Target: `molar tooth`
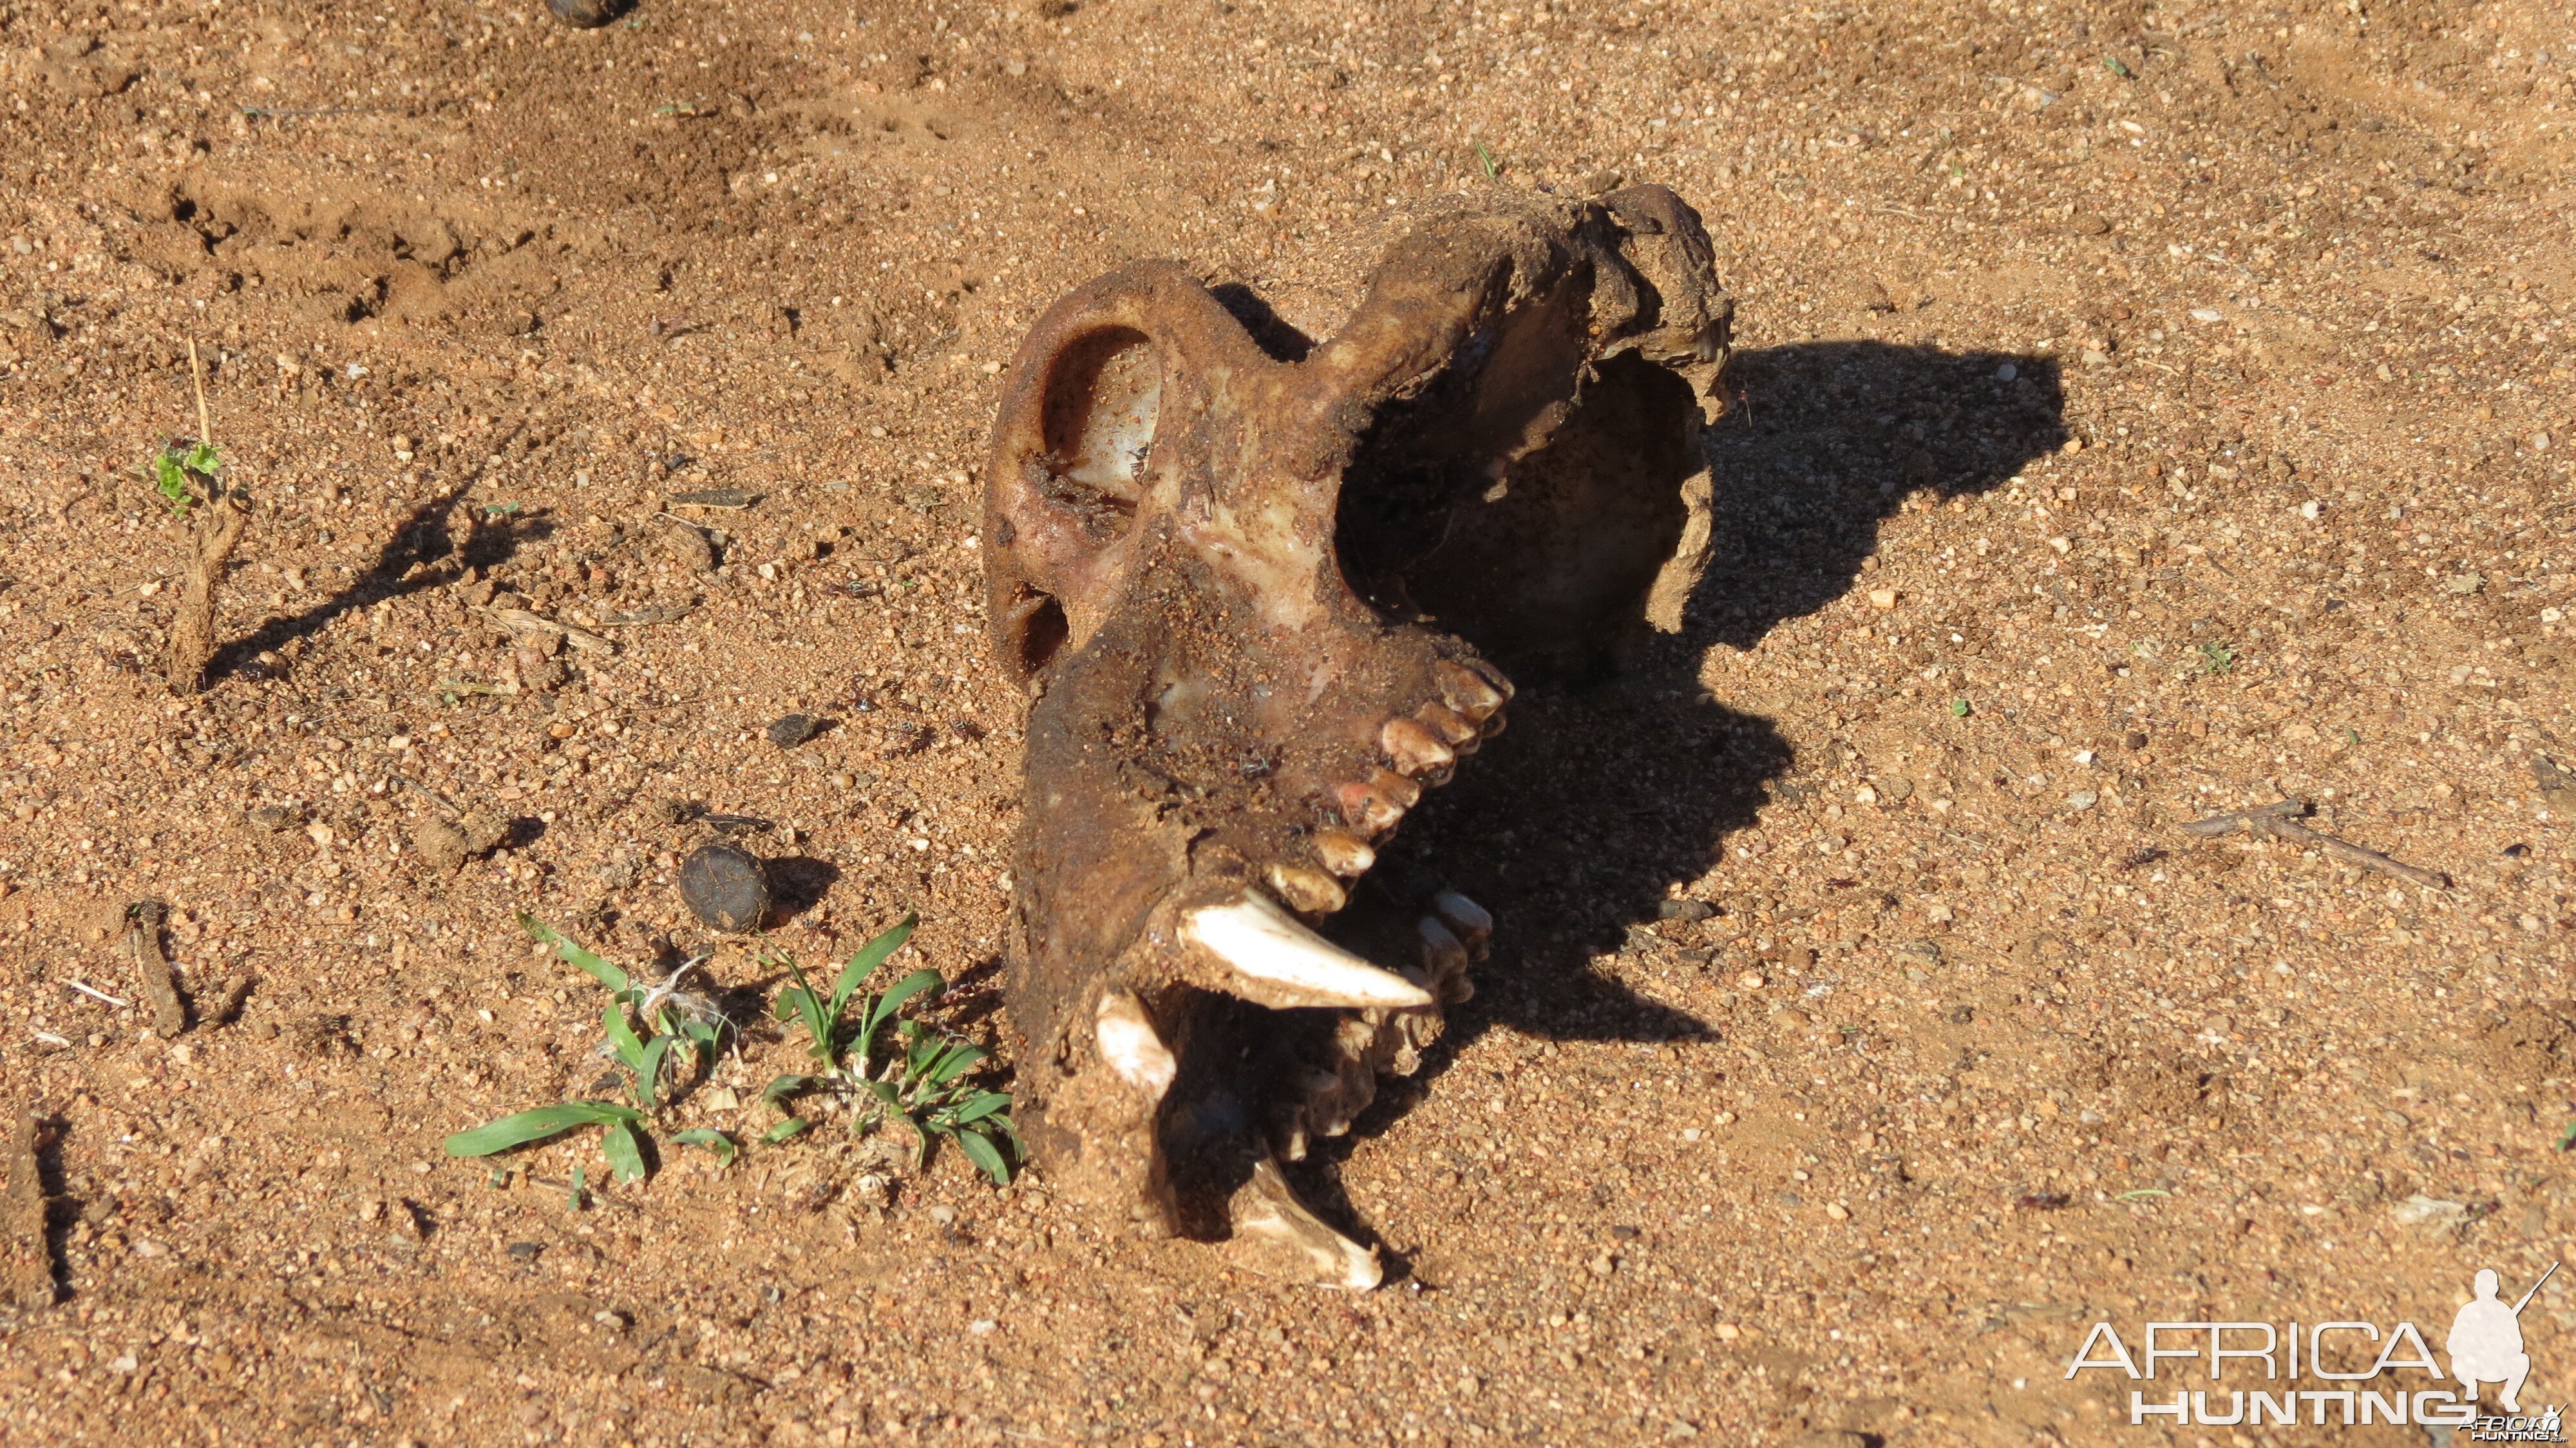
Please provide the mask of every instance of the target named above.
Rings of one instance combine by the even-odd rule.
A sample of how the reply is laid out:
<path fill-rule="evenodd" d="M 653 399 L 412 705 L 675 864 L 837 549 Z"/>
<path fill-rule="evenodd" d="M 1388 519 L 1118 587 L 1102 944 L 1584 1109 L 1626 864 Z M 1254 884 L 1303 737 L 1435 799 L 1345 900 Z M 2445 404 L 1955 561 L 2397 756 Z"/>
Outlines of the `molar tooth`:
<path fill-rule="evenodd" d="M 1493 738 L 1503 732 L 1507 726 L 1507 716 L 1498 710 L 1482 722 L 1481 737 L 1487 739 Z"/>
<path fill-rule="evenodd" d="M 1494 923 L 1491 914 L 1467 897 L 1455 891 L 1445 890 L 1437 893 L 1432 900 L 1434 910 L 1464 944 L 1472 950 L 1482 946 L 1490 937 Z"/>
<path fill-rule="evenodd" d="M 1499 676 L 1457 661 L 1445 660 L 1434 667 L 1434 679 L 1444 700 L 1449 706 L 1473 720 L 1482 720 L 1509 699 L 1513 692 L 1508 682 Z"/>
<path fill-rule="evenodd" d="M 1402 819 L 1404 810 L 1363 783 L 1345 783 L 1336 790 L 1336 803 L 1343 822 L 1354 830 L 1371 837 L 1380 836 L 1392 830 Z"/>
<path fill-rule="evenodd" d="M 1301 912 L 1323 914 L 1340 910 L 1346 902 L 1346 892 L 1339 882 L 1323 872 L 1296 866 L 1273 865 L 1268 873 L 1269 882 L 1288 905 Z"/>
<path fill-rule="evenodd" d="M 1454 752 L 1426 726 L 1410 717 L 1390 720 L 1382 727 L 1380 745 L 1399 773 L 1415 778 L 1444 768 L 1454 762 Z"/>
<path fill-rule="evenodd" d="M 1338 831 L 1320 830 L 1313 835 L 1312 844 L 1317 855 L 1327 870 L 1346 878 L 1361 876 L 1374 864 L 1375 854 L 1369 845 L 1355 836 Z"/>
<path fill-rule="evenodd" d="M 1377 1287 L 1383 1278 L 1376 1250 L 1362 1248 L 1320 1221 L 1294 1194 L 1272 1159 L 1264 1158 L 1228 1204 L 1233 1236 L 1226 1245 L 1227 1253 L 1247 1268 L 1278 1280 L 1365 1291 Z"/>
<path fill-rule="evenodd" d="M 1453 978 L 1464 978 L 1468 963 L 1467 948 L 1441 919 L 1425 916 L 1417 922 L 1421 961 L 1435 988 Z"/>
<path fill-rule="evenodd" d="M 1413 716 L 1454 748 L 1465 745 L 1470 749 L 1480 736 L 1479 724 L 1464 714 L 1439 704 L 1424 704 Z"/>
<path fill-rule="evenodd" d="M 1343 822 L 1371 839 L 1391 831 L 1419 798 L 1420 788 L 1400 775 L 1378 767 L 1365 781 L 1344 783 L 1336 789 L 1334 798 Z"/>
<path fill-rule="evenodd" d="M 1408 810 L 1420 801 L 1420 788 L 1408 778 L 1385 769 L 1374 768 L 1366 783 L 1371 790 L 1390 800 L 1400 808 Z"/>
<path fill-rule="evenodd" d="M 1229 974 L 1225 990 L 1254 1003 L 1278 1008 L 1323 1006 L 1357 1008 L 1431 1005 L 1431 993 L 1324 940 L 1263 895 L 1248 894 L 1233 903 L 1192 909 L 1181 921 L 1181 938 L 1214 956 Z"/>
<path fill-rule="evenodd" d="M 1101 1057 L 1119 1077 L 1159 1100 L 1172 1083 L 1177 1069 L 1176 1060 L 1160 1038 L 1140 1000 L 1129 991 L 1115 990 L 1104 992 L 1095 1015 L 1095 1037 Z"/>

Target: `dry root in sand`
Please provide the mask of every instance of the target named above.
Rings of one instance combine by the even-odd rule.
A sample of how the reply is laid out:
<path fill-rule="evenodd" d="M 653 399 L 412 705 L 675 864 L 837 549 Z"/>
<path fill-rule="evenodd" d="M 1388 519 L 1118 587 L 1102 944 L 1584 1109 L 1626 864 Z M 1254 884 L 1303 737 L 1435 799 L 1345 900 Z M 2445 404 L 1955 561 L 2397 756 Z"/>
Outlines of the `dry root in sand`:
<path fill-rule="evenodd" d="M 1485 949 L 1493 920 L 1429 869 L 1377 859 L 1408 810 L 1501 726 L 1512 675 L 1587 673 L 1647 628 L 1673 629 L 1709 554 L 1711 486 L 1699 439 L 1728 349 L 1730 311 L 1699 216 L 1667 189 L 1643 185 L 1583 203 L 1512 194 L 1428 217 L 1386 253 L 1337 337 L 1309 342 L 1239 289 L 1210 290 L 1174 263 L 1140 263 L 1080 288 L 1044 315 L 1023 347 L 995 429 L 987 502 L 988 611 L 1001 663 L 1032 685 L 1008 995 L 1021 1053 L 1021 1139 L 1066 1192 L 1151 1228 L 1223 1243 L 1244 1266 L 1291 1281 L 1364 1289 L 1380 1281 L 1379 1260 L 1301 1203 L 1278 1165 L 1349 1129 L 1385 1072 L 1411 1072 Z"/>
<path fill-rule="evenodd" d="M 191 527 L 189 563 L 169 634 L 168 683 L 173 692 L 183 696 L 196 694 L 215 651 L 214 612 L 217 590 L 249 521 L 249 506 L 242 490 L 225 482 L 223 466 L 213 443 L 194 341 L 189 348 L 200 425 L 198 440 L 184 449 L 174 443 L 152 462 L 154 482 L 175 513 Z"/>

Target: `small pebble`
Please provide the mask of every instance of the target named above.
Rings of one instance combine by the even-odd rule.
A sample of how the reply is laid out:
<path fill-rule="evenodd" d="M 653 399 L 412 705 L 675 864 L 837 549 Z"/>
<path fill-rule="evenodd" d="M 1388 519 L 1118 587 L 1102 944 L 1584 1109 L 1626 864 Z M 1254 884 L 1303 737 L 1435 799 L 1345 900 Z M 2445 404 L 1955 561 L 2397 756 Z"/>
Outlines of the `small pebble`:
<path fill-rule="evenodd" d="M 1739 988 L 1746 990 L 1757 990 L 1766 984 L 1766 979 L 1761 973 L 1748 970 L 1739 975 L 1736 982 Z"/>
<path fill-rule="evenodd" d="M 1669 921 L 1699 921 L 1709 919 L 1715 912 L 1714 907 L 1705 901 L 1685 899 L 1668 899 L 1659 903 L 1658 919 Z"/>
<path fill-rule="evenodd" d="M 770 743 L 781 748 L 793 748 L 813 738 L 823 728 L 823 721 L 813 716 L 801 713 L 790 713 L 775 720 L 767 726 L 766 734 Z"/>
<path fill-rule="evenodd" d="M 679 887 L 684 903 L 702 923 L 720 930 L 739 933 L 757 928 L 767 913 L 772 898 L 761 860 L 745 851 L 725 843 L 700 846 L 680 864 Z"/>

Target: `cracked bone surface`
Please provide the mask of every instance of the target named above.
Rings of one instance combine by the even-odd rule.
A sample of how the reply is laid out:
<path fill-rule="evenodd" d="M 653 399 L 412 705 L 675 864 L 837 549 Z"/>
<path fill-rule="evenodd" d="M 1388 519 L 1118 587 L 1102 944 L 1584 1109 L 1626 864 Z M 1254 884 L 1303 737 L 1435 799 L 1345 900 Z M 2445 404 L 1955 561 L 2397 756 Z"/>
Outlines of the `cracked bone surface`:
<path fill-rule="evenodd" d="M 1493 766 L 1514 688 L 1597 674 L 1647 630 L 1672 630 L 1708 559 L 1711 494 L 1700 430 L 1715 413 L 1731 315 L 1699 217 L 1668 190 L 1646 185 L 1579 202 L 1501 188 L 1430 203 L 1394 219 L 1374 270 L 1344 280 L 1339 327 L 1310 339 L 1242 285 L 1210 286 L 1177 262 L 1137 263 L 1074 290 L 1038 320 L 1016 359 L 994 427 L 983 533 L 991 646 L 1031 695 L 1006 986 L 1025 1148 L 1061 1192 L 1143 1230 L 1223 1243 L 1230 1261 L 1290 1282 L 1363 1289 L 1380 1281 L 1377 1253 L 1309 1208 L 1277 1163 L 1366 1122 L 1381 1073 L 1412 1071 L 1472 990 L 1470 963 L 1510 949 L 1509 932 L 1399 838 L 1408 811 L 1433 808 L 1452 771 Z"/>

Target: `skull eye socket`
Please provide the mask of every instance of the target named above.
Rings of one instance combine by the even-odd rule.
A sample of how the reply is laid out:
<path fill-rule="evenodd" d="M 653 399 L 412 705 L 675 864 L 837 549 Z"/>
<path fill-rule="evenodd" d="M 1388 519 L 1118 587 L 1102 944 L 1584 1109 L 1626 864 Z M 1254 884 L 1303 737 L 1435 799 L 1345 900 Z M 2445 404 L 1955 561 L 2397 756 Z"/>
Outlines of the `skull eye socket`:
<path fill-rule="evenodd" d="M 1055 361 L 1044 394 L 1042 425 L 1046 467 L 1060 500 L 1091 512 L 1108 511 L 1131 516 L 1142 489 L 1140 481 L 1154 437 L 1162 388 L 1160 357 L 1145 335 L 1129 328 L 1108 328 L 1088 334 L 1067 345 Z"/>

